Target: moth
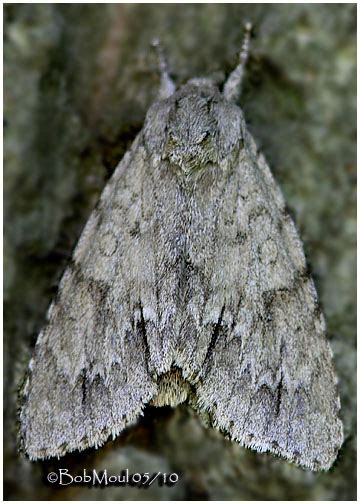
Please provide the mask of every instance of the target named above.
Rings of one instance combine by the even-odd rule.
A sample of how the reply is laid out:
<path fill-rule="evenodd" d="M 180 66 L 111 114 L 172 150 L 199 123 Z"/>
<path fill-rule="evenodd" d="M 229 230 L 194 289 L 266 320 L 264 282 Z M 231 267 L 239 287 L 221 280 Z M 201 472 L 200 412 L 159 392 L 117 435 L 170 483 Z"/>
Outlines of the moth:
<path fill-rule="evenodd" d="M 270 452 L 313 470 L 328 469 L 333 464 L 343 437 L 331 350 L 325 335 L 325 324 L 312 278 L 307 269 L 302 245 L 279 189 L 262 154 L 258 150 L 247 128 L 238 102 L 249 45 L 248 26 L 238 64 L 221 91 L 208 79 L 193 79 L 176 90 L 160 50 L 161 79 L 159 99 L 149 109 L 143 127 L 106 186 L 83 231 L 72 258 L 60 282 L 58 295 L 49 308 L 47 327 L 39 334 L 23 393 L 24 399 L 20 414 L 22 447 L 31 459 L 42 459 L 101 445 L 138 419 L 147 404 L 175 406 L 186 401 L 214 426 L 242 445 L 260 452 Z"/>

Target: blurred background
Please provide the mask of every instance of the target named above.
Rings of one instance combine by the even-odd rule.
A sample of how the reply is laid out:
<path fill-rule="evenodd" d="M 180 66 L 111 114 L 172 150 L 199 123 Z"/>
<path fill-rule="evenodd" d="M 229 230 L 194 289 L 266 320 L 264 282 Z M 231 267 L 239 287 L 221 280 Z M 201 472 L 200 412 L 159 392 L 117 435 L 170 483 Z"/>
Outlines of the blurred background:
<path fill-rule="evenodd" d="M 5 192 L 5 235 L 4 264 L 5 277 L 4 454 L 5 499 L 10 500 L 332 500 L 355 500 L 355 457 L 356 337 L 355 320 L 356 80 L 356 4 L 8 4 L 4 6 Z M 236 64 L 243 33 L 243 23 L 250 19 L 256 28 L 241 104 L 249 127 L 282 189 L 301 234 L 323 308 L 338 375 L 346 440 L 334 467 L 327 474 L 305 471 L 272 456 L 252 452 L 226 440 L 219 432 L 203 427 L 196 415 L 185 406 L 174 408 L 148 408 L 139 423 L 100 449 L 71 454 L 60 460 L 33 463 L 17 453 L 17 397 L 38 332 L 44 323 L 46 311 L 75 243 L 108 178 L 142 126 L 146 111 L 156 95 L 159 82 L 157 61 L 149 42 L 156 36 L 163 40 L 173 77 L 180 84 L 195 76 L 214 76 L 223 81 Z M 132 472 L 178 472 L 179 483 L 171 487 L 154 485 L 146 490 L 132 487 L 91 488 L 80 486 L 55 488 L 45 481 L 48 471 L 61 467 L 76 475 L 86 468 L 106 469 L 115 473 L 127 468 Z"/>

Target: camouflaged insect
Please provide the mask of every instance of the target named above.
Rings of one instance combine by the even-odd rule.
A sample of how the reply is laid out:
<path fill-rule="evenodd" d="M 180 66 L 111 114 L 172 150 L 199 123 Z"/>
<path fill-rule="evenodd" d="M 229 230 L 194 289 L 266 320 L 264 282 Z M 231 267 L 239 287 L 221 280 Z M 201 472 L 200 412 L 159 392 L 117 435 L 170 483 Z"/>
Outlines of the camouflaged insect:
<path fill-rule="evenodd" d="M 239 444 L 263 452 L 268 451 L 315 470 L 332 466 L 343 438 L 331 349 L 325 337 L 325 327 L 313 281 L 307 271 L 302 245 L 268 165 L 247 130 L 241 109 L 236 105 L 248 52 L 249 36 L 247 32 L 238 65 L 221 91 L 207 79 L 195 79 L 176 90 L 161 56 L 162 83 L 159 100 L 150 107 L 143 128 L 111 177 L 79 240 L 72 261 L 61 279 L 58 295 L 48 311 L 48 324 L 39 335 L 24 392 L 20 431 L 23 449 L 31 459 L 41 459 L 101 445 L 137 419 L 147 404 L 175 406 L 185 401 Z"/>

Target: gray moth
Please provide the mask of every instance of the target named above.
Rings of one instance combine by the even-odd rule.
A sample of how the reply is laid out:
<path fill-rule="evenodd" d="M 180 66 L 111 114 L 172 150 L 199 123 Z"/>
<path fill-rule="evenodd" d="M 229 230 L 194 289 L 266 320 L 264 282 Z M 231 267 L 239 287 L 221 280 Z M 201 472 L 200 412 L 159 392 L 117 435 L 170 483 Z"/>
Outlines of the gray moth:
<path fill-rule="evenodd" d="M 164 59 L 159 52 L 162 77 L 159 99 L 149 109 L 142 129 L 107 184 L 82 233 L 70 263 L 61 279 L 57 297 L 48 310 L 48 323 L 38 337 L 23 392 L 23 402 L 20 413 L 20 437 L 23 450 L 33 461 L 101 445 L 138 419 L 147 404 L 175 406 L 186 401 L 209 423 L 243 446 L 262 452 L 271 452 L 312 470 L 327 469 L 334 463 L 343 437 L 331 350 L 325 336 L 325 325 L 312 279 L 307 270 L 302 245 L 283 198 L 263 155 L 257 149 L 237 104 L 250 40 L 247 32 L 237 68 L 230 74 L 222 92 L 208 79 L 193 79 L 177 90 L 169 76 Z"/>

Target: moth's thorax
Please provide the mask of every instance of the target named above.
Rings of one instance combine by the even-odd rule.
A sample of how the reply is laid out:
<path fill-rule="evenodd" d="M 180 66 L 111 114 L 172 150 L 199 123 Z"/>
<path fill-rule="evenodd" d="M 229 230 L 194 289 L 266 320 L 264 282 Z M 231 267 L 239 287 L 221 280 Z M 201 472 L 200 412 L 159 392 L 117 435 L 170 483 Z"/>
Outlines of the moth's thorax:
<path fill-rule="evenodd" d="M 166 160 L 179 167 L 186 173 L 220 162 L 242 144 L 242 114 L 240 109 L 235 105 L 226 101 L 215 86 L 210 85 L 199 87 L 193 81 L 184 86 L 170 97 L 154 104 L 149 110 L 145 124 L 145 144 L 150 153 L 160 154 L 162 160 Z"/>

